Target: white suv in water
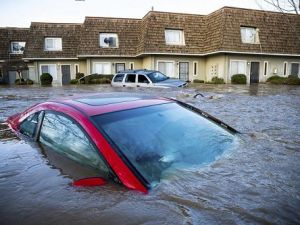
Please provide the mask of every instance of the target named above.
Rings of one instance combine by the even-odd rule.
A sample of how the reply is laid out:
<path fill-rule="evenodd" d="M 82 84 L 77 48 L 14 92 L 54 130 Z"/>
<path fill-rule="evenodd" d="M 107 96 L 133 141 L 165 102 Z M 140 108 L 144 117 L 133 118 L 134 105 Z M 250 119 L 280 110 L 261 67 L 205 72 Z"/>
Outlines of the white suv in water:
<path fill-rule="evenodd" d="M 152 70 L 125 70 L 119 72 L 114 76 L 112 80 L 111 85 L 115 87 L 159 87 L 164 88 L 177 87 L 181 87 L 186 86 L 187 82 L 179 80 L 180 79 L 174 79 L 170 78 L 158 71 Z"/>

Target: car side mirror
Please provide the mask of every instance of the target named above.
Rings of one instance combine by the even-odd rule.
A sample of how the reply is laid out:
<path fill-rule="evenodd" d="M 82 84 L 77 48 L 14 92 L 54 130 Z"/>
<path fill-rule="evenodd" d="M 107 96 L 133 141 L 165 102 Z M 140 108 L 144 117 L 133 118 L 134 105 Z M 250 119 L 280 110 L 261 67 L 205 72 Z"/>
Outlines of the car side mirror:
<path fill-rule="evenodd" d="M 106 180 L 104 178 L 100 177 L 88 177 L 90 178 L 85 178 L 77 180 L 73 182 L 73 186 L 89 187 L 94 186 L 102 186 L 106 184 Z"/>

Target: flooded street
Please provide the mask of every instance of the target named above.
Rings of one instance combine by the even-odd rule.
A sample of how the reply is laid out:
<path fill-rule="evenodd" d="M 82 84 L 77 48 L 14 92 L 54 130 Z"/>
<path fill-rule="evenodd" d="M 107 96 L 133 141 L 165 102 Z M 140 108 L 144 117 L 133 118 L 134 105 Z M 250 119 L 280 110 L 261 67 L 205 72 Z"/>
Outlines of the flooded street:
<path fill-rule="evenodd" d="M 300 224 L 300 86 L 276 86 L 259 84 L 251 86 L 215 85 L 200 85 L 193 87 L 173 90 L 165 89 L 138 89 L 112 88 L 108 85 L 52 87 L 0 87 L 0 121 L 5 121 L 8 116 L 22 111 L 32 105 L 50 99 L 88 94 L 116 92 L 135 92 L 176 98 L 193 105 L 220 119 L 241 132 L 239 148 L 228 151 L 213 163 L 200 167 L 196 170 L 183 171 L 163 181 L 147 195 L 132 191 L 112 182 L 102 187 L 84 188 L 72 187 L 72 181 L 81 173 L 89 173 L 53 154 L 38 144 L 18 138 L 7 130 L 0 133 L 0 224 L 45 224 L 49 225 L 72 224 L 148 224 Z M 196 93 L 202 93 L 194 98 Z"/>

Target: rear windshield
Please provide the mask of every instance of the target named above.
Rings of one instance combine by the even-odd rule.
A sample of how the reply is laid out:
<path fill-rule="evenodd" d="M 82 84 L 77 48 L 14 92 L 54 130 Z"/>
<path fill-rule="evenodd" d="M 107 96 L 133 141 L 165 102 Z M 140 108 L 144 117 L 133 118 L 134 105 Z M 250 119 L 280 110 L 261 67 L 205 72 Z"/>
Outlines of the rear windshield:
<path fill-rule="evenodd" d="M 106 134 L 118 150 L 127 158 L 130 163 L 143 177 L 151 186 L 156 184 L 169 173 L 171 173 L 179 169 L 193 167 L 212 162 L 221 154 L 228 149 L 233 148 L 234 143 L 236 143 L 236 137 L 226 130 L 196 113 L 175 103 L 168 103 L 159 105 L 128 110 L 95 116 L 93 118 L 100 130 Z"/>
<path fill-rule="evenodd" d="M 165 75 L 159 72 L 154 72 L 147 74 L 147 75 L 153 83 L 160 82 L 168 79 L 169 78 Z"/>

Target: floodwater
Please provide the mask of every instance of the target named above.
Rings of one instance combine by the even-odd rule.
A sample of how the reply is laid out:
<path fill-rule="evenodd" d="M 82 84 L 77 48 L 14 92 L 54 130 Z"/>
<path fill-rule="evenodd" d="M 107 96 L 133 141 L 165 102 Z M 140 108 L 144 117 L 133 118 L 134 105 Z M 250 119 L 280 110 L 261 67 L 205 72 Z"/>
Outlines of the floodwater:
<path fill-rule="evenodd" d="M 8 130 L 0 132 L 0 224 L 45 224 L 49 225 L 72 224 L 148 224 L 300 224 L 300 87 L 263 85 L 245 86 L 219 85 L 204 85 L 176 90 L 158 89 L 114 89 L 109 86 L 83 86 L 53 87 L 0 87 L 0 121 L 4 121 L 7 117 L 32 105 L 49 99 L 94 93 L 119 92 L 137 92 L 177 98 L 194 105 L 227 123 L 241 132 L 239 148 L 228 151 L 212 163 L 192 170 L 182 171 L 162 182 L 147 195 L 128 190 L 120 185 L 110 182 L 105 186 L 93 188 L 76 188 L 71 185 L 73 179 L 92 173 L 40 146 L 36 143 L 20 139 Z M 197 93 L 202 93 L 196 98 L 192 97 Z M 0 130 L 4 130 L 6 126 L 2 125 Z"/>

